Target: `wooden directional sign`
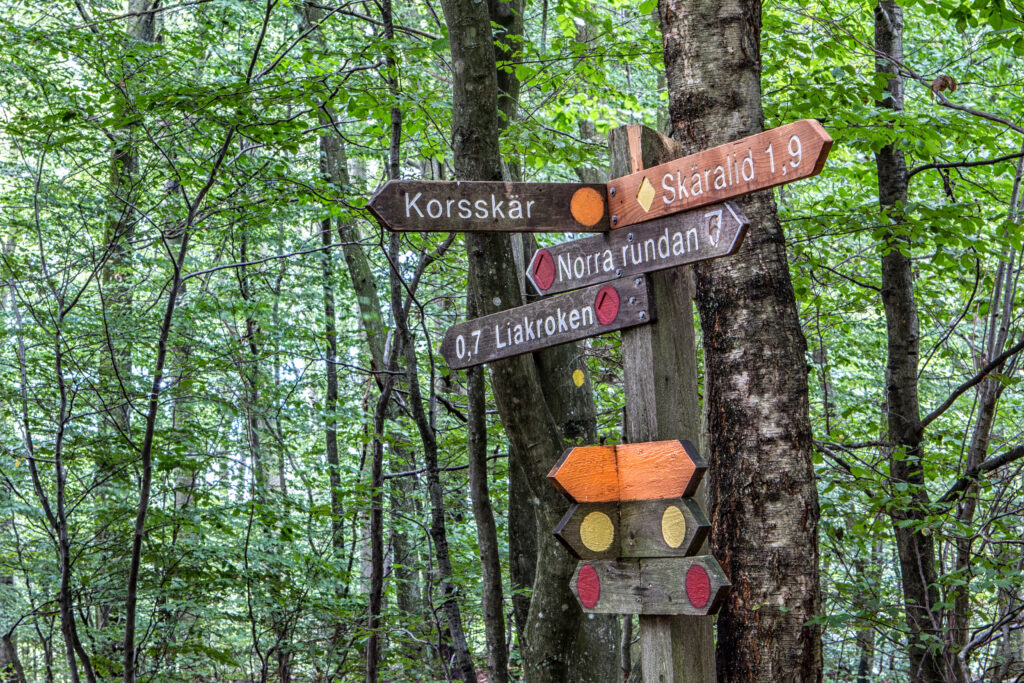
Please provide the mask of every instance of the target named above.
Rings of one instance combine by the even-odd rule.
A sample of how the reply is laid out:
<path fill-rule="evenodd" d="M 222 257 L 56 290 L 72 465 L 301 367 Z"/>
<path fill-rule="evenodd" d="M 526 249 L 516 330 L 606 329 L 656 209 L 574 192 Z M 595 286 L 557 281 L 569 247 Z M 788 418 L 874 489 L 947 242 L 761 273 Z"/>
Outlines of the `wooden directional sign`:
<path fill-rule="evenodd" d="M 833 140 L 816 120 L 805 119 L 612 180 L 608 184 L 609 206 L 614 229 L 736 197 L 815 175 L 822 170 Z"/>
<path fill-rule="evenodd" d="M 710 524 L 697 503 L 692 498 L 681 498 L 607 503 L 581 503 L 573 505 L 554 530 L 554 535 L 577 557 L 583 559 L 597 559 L 688 556 L 698 551 L 708 535 Z"/>
<path fill-rule="evenodd" d="M 464 322 L 449 328 L 441 345 L 441 353 L 452 369 L 461 369 L 649 322 L 654 318 L 648 303 L 648 291 L 646 277 L 638 276 L 594 286 Z"/>
<path fill-rule="evenodd" d="M 604 234 L 563 243 L 536 251 L 526 273 L 528 279 L 539 294 L 552 294 L 635 274 L 651 272 L 735 253 L 741 244 L 750 221 L 733 201 L 682 214 L 654 220 L 622 230 L 615 230 Z"/>
<path fill-rule="evenodd" d="M 694 445 L 688 441 L 671 440 L 610 446 L 586 446 L 567 449 L 547 476 L 554 486 L 573 502 L 613 502 L 685 497 L 693 495 L 706 469 L 706 464 Z"/>
<path fill-rule="evenodd" d="M 629 560 L 597 560 L 580 562 L 569 586 L 585 612 L 594 613 L 701 616 L 717 613 L 732 585 L 720 565 L 711 555 L 685 558 L 653 558 Z"/>
<path fill-rule="evenodd" d="M 609 218 L 606 199 L 606 186 L 601 184 L 553 183 L 518 183 L 467 181 L 410 181 L 394 180 L 387 183 L 372 197 L 367 207 L 382 226 L 393 231 L 436 232 L 601 232 L 609 230 Z"/>

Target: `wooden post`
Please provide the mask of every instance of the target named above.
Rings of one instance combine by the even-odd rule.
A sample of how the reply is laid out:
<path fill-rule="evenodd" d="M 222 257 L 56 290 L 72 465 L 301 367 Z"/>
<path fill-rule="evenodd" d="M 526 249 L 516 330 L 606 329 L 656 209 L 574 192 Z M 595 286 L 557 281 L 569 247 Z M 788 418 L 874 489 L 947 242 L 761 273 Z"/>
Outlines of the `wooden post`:
<path fill-rule="evenodd" d="M 658 315 L 656 322 L 622 332 L 622 352 L 624 365 L 626 438 L 631 442 L 684 439 L 699 445 L 702 441 L 700 431 L 701 419 L 697 398 L 696 364 L 690 267 L 684 266 L 648 275 L 651 281 L 651 302 Z M 645 683 L 715 683 L 715 665 L 712 617 L 640 616 L 642 670 Z M 611 178 L 625 176 L 682 156 L 675 142 L 651 129 L 641 126 L 624 126 L 610 132 Z M 705 487 L 702 483 L 695 498 L 703 509 L 706 505 Z"/>

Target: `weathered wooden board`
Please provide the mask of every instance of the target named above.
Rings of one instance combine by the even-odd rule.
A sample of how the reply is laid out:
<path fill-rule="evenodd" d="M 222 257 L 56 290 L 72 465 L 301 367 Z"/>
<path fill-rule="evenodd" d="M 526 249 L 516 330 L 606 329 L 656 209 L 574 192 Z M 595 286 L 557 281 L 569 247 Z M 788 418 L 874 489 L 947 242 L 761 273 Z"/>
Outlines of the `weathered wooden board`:
<path fill-rule="evenodd" d="M 632 226 L 627 230 L 614 230 L 604 234 L 571 241 L 537 250 L 526 271 L 528 280 L 539 294 L 553 294 L 621 277 L 652 272 L 735 253 L 742 243 L 749 221 L 738 205 L 731 201 L 675 216 L 671 216 Z"/>
<path fill-rule="evenodd" d="M 366 207 L 382 226 L 393 231 L 440 232 L 602 232 L 609 230 L 609 215 L 607 209 L 606 186 L 599 184 L 555 183 L 516 183 L 473 181 L 414 181 L 395 180 L 387 182 L 371 199 Z"/>
<path fill-rule="evenodd" d="M 572 554 L 581 559 L 598 559 L 689 556 L 699 551 L 709 532 L 710 524 L 698 504 L 690 498 L 626 501 L 618 503 L 575 503 L 555 528 L 554 534 Z"/>
<path fill-rule="evenodd" d="M 717 613 L 732 584 L 714 557 L 705 555 L 685 558 L 649 558 L 629 560 L 597 560 L 580 562 L 569 585 L 585 613 L 595 613 L 702 616 Z"/>
<path fill-rule="evenodd" d="M 573 502 L 611 502 L 674 498 L 693 495 L 706 469 L 706 464 L 694 445 L 687 441 L 670 440 L 664 441 L 603 446 L 589 446 L 567 449 L 547 476 L 554 486 Z"/>
<path fill-rule="evenodd" d="M 647 282 L 643 275 L 594 286 L 464 322 L 449 328 L 439 350 L 452 369 L 461 369 L 649 322 L 655 317 L 648 304 Z"/>
<path fill-rule="evenodd" d="M 612 228 L 618 228 L 755 192 L 815 175 L 822 169 L 833 141 L 821 124 L 812 119 L 805 119 L 627 175 L 610 180 L 608 184 L 608 199 Z"/>

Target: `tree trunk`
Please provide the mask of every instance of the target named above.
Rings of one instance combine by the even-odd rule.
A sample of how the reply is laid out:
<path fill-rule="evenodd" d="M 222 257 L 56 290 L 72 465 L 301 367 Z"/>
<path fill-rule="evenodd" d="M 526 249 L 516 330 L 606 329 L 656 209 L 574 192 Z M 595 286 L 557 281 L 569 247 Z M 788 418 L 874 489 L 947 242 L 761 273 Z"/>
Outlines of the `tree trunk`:
<path fill-rule="evenodd" d="M 918 386 L 919 335 L 909 238 L 898 230 L 901 207 L 906 204 L 908 178 L 904 155 L 893 142 L 876 153 L 880 205 L 894 226 L 885 237 L 882 256 L 882 300 L 887 322 L 886 404 L 888 441 L 891 445 L 890 472 L 892 484 L 901 495 L 889 510 L 899 557 L 907 623 L 909 628 L 908 647 L 910 681 L 944 681 L 946 673 L 937 644 L 941 635 L 942 613 L 935 605 L 939 605 L 934 539 L 924 531 L 922 524 L 930 504 L 924 481 Z M 876 72 L 888 77 L 886 98 L 878 105 L 898 113 L 903 111 L 903 82 L 890 58 L 898 61 L 903 59 L 903 9 L 890 0 L 875 6 Z"/>
<path fill-rule="evenodd" d="M 695 269 L 705 357 L 712 548 L 734 585 L 718 620 L 717 671 L 721 681 L 821 681 L 823 664 L 820 628 L 808 621 L 820 613 L 817 530 L 819 510 L 812 465 L 805 338 L 800 328 L 784 244 L 772 193 L 760 191 L 739 201 L 752 224 L 741 250 L 732 257 L 699 264 Z M 761 131 L 760 44 L 761 2 L 753 0 L 724 5 L 706 0 L 659 0 L 673 137 L 687 154 Z"/>

